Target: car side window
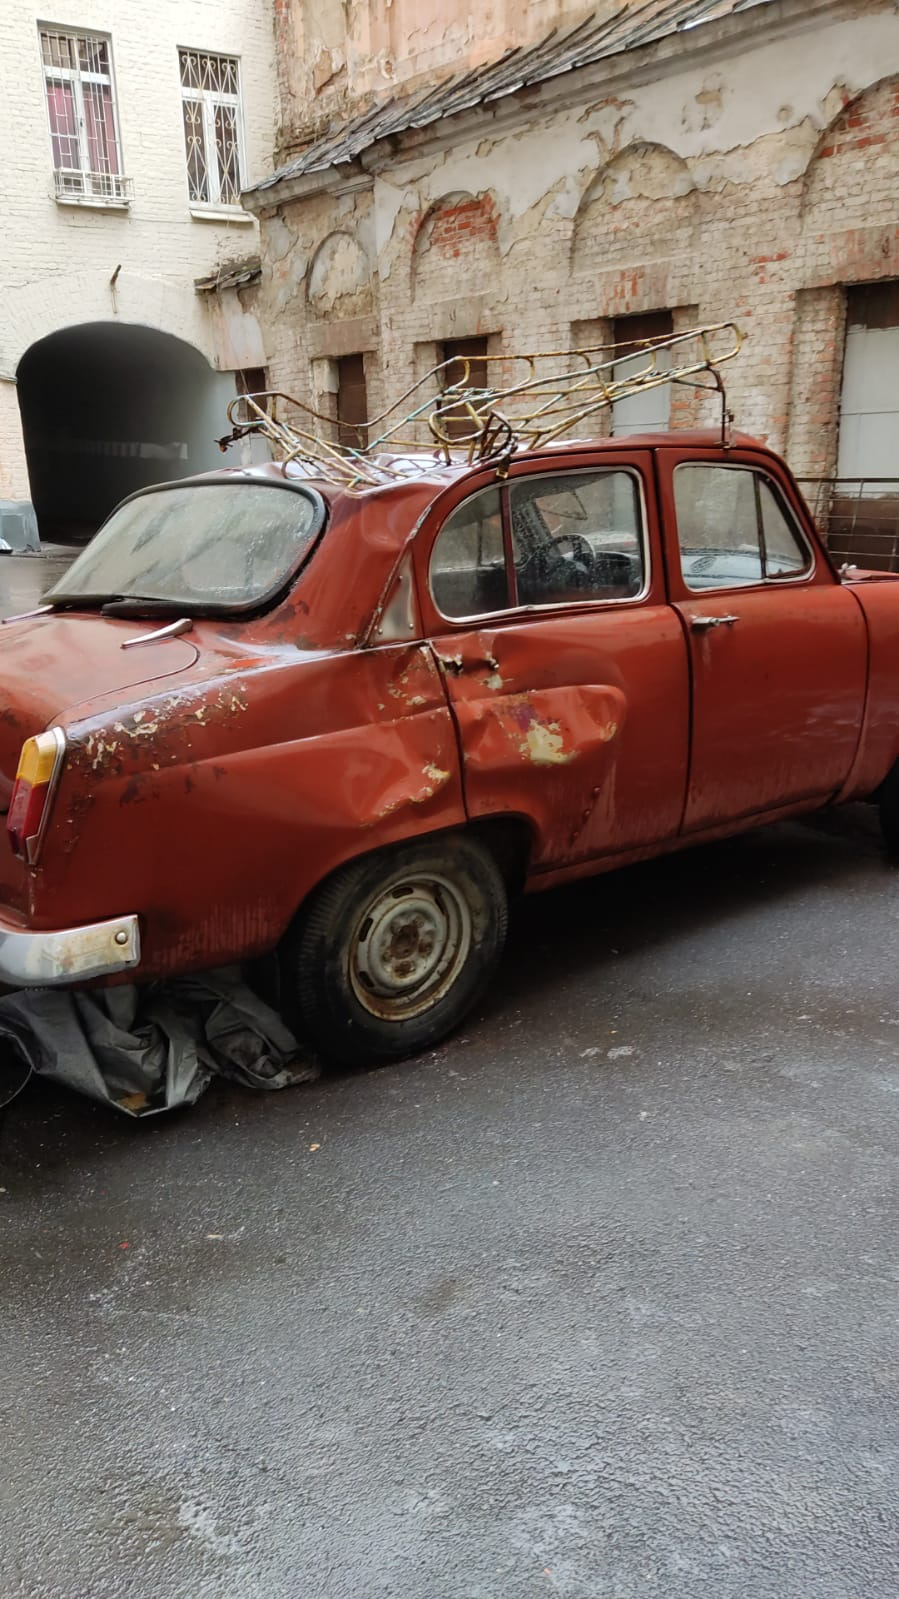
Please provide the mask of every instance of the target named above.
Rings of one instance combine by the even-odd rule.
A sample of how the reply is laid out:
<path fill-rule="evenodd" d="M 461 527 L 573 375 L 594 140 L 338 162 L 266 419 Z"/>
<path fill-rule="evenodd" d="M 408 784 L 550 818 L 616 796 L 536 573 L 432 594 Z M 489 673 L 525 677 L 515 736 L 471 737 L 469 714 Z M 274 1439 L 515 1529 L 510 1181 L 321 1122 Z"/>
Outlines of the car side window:
<path fill-rule="evenodd" d="M 636 598 L 644 589 L 646 576 L 640 493 L 637 480 L 629 471 L 614 471 L 549 474 L 513 480 L 509 486 L 509 511 L 518 603 L 527 606 L 572 601 Z"/>
<path fill-rule="evenodd" d="M 762 548 L 766 577 L 791 577 L 808 571 L 810 567 L 810 555 L 807 548 L 800 541 L 770 483 L 765 478 L 757 477 L 762 529 Z"/>
<path fill-rule="evenodd" d="M 687 588 L 694 592 L 759 584 L 767 580 L 798 577 L 810 571 L 811 557 L 768 478 L 749 468 L 686 463 L 675 470 L 674 491 L 682 574 Z"/>
<path fill-rule="evenodd" d="M 433 547 L 430 565 L 430 582 L 432 594 L 439 611 L 448 618 L 461 619 L 508 609 L 511 601 L 504 547 L 500 489 L 491 487 L 476 494 L 455 508 L 443 525 Z"/>

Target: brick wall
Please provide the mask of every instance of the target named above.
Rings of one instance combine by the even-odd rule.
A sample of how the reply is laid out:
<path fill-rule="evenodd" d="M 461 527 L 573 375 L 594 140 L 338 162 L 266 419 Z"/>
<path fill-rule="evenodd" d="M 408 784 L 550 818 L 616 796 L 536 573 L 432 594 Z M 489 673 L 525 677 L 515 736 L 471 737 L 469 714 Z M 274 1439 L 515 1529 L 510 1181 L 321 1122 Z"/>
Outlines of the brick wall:
<path fill-rule="evenodd" d="M 750 47 L 709 67 L 689 54 L 702 29 L 684 35 L 680 65 L 669 64 L 657 81 L 636 57 L 632 80 L 603 95 L 585 78 L 580 101 L 574 76 L 562 101 L 557 90 L 529 91 L 515 115 L 508 101 L 498 129 L 489 111 L 467 113 L 439 131 L 440 146 L 429 152 L 427 131 L 380 153 L 371 182 L 295 200 L 262 220 L 263 247 L 277 239 L 273 276 L 295 285 L 292 296 L 263 290 L 261 305 L 275 362 L 286 386 L 303 388 L 310 316 L 303 290 L 303 264 L 335 225 L 354 233 L 370 260 L 373 288 L 368 347 L 378 352 L 383 390 L 396 397 L 421 374 L 426 352 L 442 340 L 488 334 L 493 350 L 569 350 L 574 342 L 603 342 L 614 317 L 671 310 L 677 327 L 736 319 L 746 331 L 744 353 L 727 369 L 728 395 L 738 425 L 785 451 L 800 475 L 827 472 L 836 458 L 846 285 L 899 276 L 899 44 L 894 8 L 884 0 L 847 0 L 842 17 L 814 21 L 787 40 L 769 39 L 762 11 Z M 671 417 L 676 426 L 718 420 L 718 398 L 675 389 Z M 340 319 L 315 318 L 317 348 L 344 338 Z M 284 224 L 296 242 L 284 251 Z"/>
<path fill-rule="evenodd" d="M 829 130 L 817 153 L 820 161 L 840 160 L 857 156 L 859 152 L 867 150 L 887 150 L 894 145 L 899 132 L 899 84 L 893 81 L 881 85 L 879 89 L 864 98 L 849 105 Z"/>

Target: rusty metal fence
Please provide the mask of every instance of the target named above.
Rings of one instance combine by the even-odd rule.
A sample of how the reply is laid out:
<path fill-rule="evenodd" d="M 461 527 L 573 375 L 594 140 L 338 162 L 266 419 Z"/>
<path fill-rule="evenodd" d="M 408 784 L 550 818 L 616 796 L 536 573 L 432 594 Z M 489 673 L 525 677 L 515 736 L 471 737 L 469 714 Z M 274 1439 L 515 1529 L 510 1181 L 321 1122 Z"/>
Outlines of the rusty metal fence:
<path fill-rule="evenodd" d="M 846 563 L 874 570 L 899 572 L 899 478 L 817 478 L 797 480 L 824 540 L 837 566 Z"/>

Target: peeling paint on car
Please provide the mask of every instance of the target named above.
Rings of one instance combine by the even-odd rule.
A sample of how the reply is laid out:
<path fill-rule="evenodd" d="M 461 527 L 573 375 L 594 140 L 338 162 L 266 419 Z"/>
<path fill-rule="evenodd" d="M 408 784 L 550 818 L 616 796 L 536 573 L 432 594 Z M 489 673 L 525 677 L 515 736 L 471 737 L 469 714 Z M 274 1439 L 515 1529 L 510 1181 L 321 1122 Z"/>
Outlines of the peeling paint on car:
<path fill-rule="evenodd" d="M 817 660 L 815 673 L 791 674 L 789 694 L 750 704 L 742 758 L 716 754 L 735 734 L 736 683 L 767 682 L 772 644 L 758 645 L 739 681 L 728 662 L 749 631 L 749 596 L 726 602 L 742 621 L 693 643 L 689 622 L 710 600 L 673 591 L 663 552 L 666 524 L 655 503 L 656 464 L 667 452 L 654 440 L 609 441 L 536 453 L 510 470 L 566 469 L 622 456 L 643 478 L 651 518 L 647 592 L 627 603 L 554 605 L 475 623 L 447 623 L 427 598 L 430 552 L 449 503 L 482 485 L 490 467 L 436 469 L 433 478 L 352 496 L 330 493 L 328 531 L 310 567 L 271 612 L 246 619 L 197 617 L 189 636 L 162 640 L 148 653 L 119 650 L 142 624 L 118 617 L 53 615 L 12 624 L 0 636 L 0 664 L 7 703 L 0 715 L 0 796 L 12 784 L 23 739 L 52 725 L 65 731 L 66 753 L 38 867 L 27 867 L 3 840 L 0 850 L 0 916 L 33 927 L 67 927 L 133 913 L 141 918 L 141 980 L 241 960 L 273 949 L 308 896 L 329 874 L 361 854 L 488 820 L 515 818 L 531 840 L 525 872 L 528 889 L 689 842 L 687 802 L 707 808 L 707 831 L 736 831 L 755 819 L 752 794 L 798 765 L 787 737 L 768 750 L 772 726 L 800 729 L 811 767 L 847 797 L 873 790 L 899 754 L 899 726 L 893 689 L 899 664 L 899 634 L 891 585 L 841 586 L 823 560 L 811 583 L 789 597 L 789 659 Z M 392 571 L 407 549 L 421 610 L 421 638 L 371 642 L 371 623 Z M 796 493 L 776 457 L 736 435 L 727 460 L 762 459 L 791 504 Z M 681 439 L 677 459 L 710 458 L 716 434 Z M 695 730 L 713 715 L 708 773 L 697 774 Z M 827 672 L 827 702 L 803 720 L 799 696 L 823 679 Z M 871 634 L 871 689 L 861 737 L 866 656 L 864 609 Z M 836 610 L 842 618 L 823 665 L 814 652 Z M 709 710 L 696 704 L 693 677 L 707 668 Z M 762 611 L 772 601 L 758 592 L 750 602 Z"/>
<path fill-rule="evenodd" d="M 564 765 L 577 758 L 578 751 L 564 748 L 563 735 L 558 723 L 543 724 L 535 720 L 528 727 L 524 738 L 519 746 L 522 753 L 536 765 Z"/>

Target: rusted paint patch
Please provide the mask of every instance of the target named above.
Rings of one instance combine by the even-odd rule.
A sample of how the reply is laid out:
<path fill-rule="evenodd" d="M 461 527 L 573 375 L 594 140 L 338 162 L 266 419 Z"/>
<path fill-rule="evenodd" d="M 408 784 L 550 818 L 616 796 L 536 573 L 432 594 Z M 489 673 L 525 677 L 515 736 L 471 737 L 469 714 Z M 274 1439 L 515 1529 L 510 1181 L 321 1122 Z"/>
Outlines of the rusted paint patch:
<path fill-rule="evenodd" d="M 564 749 L 563 735 L 559 723 L 544 724 L 535 720 L 528 728 L 524 739 L 519 745 L 520 750 L 534 765 L 558 765 L 567 764 L 576 759 L 578 751 Z"/>
<path fill-rule="evenodd" d="M 505 750 L 511 745 L 518 758 L 535 767 L 565 767 L 616 741 L 623 721 L 624 696 L 614 687 L 579 687 L 561 690 L 540 690 L 467 703 L 463 722 L 468 728 L 465 738 L 467 759 L 495 768 L 505 764 L 495 736 L 500 732 Z"/>
<path fill-rule="evenodd" d="M 621 734 L 626 722 L 627 700 L 623 690 L 613 683 L 557 685 L 511 694 L 491 693 L 467 677 L 453 696 L 464 754 L 467 804 L 470 816 L 491 815 L 501 810 L 530 816 L 534 825 L 537 861 L 562 860 L 613 833 L 618 803 L 618 766 L 623 750 Z"/>
<path fill-rule="evenodd" d="M 422 775 L 425 781 L 416 788 L 394 793 L 382 804 L 366 825 L 373 825 L 408 804 L 416 806 L 422 805 L 434 798 L 437 793 L 449 783 L 452 773 L 429 762 L 422 767 Z"/>
<path fill-rule="evenodd" d="M 573 829 L 569 838 L 569 849 L 574 850 L 581 835 L 590 822 L 595 810 L 597 801 L 602 791 L 600 785 L 596 785 L 592 790 L 587 804 L 577 824 Z"/>
<path fill-rule="evenodd" d="M 120 797 L 120 805 L 126 805 L 140 803 L 150 797 L 146 792 L 146 774 L 133 776 L 126 785 Z"/>
<path fill-rule="evenodd" d="M 117 770 L 121 768 L 121 746 L 120 741 L 106 734 L 105 729 L 102 734 L 98 732 L 89 733 L 84 742 L 84 754 L 93 772 L 97 772 L 103 769 L 110 768 Z M 122 724 L 116 724 L 117 728 L 123 731 Z M 72 746 L 70 746 L 70 760 L 72 752 Z"/>
<path fill-rule="evenodd" d="M 419 710 L 433 703 L 435 698 L 433 666 L 429 652 L 421 647 L 416 647 L 409 662 L 386 684 L 389 696 L 408 709 Z"/>
<path fill-rule="evenodd" d="M 432 763 L 427 763 L 423 769 L 424 775 L 435 785 L 435 789 L 442 786 L 450 780 L 451 773 L 438 767 Z"/>
<path fill-rule="evenodd" d="M 552 766 L 567 765 L 577 758 L 580 751 L 566 740 L 567 731 L 560 720 L 541 717 L 528 695 L 522 694 L 508 698 L 498 712 L 504 731 L 514 742 L 520 754 L 531 763 L 538 766 Z"/>
<path fill-rule="evenodd" d="M 132 763 L 138 750 L 151 749 L 157 757 L 170 762 L 178 761 L 180 755 L 171 747 L 173 739 L 189 744 L 191 728 L 225 724 L 249 708 L 244 682 L 202 684 L 185 690 L 167 693 L 144 708 L 136 710 L 109 724 L 91 728 L 81 741 L 74 739 L 70 745 L 70 760 L 76 760 L 80 741 L 84 761 L 93 773 L 119 775 Z M 153 770 L 158 770 L 159 760 L 153 762 Z"/>

